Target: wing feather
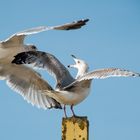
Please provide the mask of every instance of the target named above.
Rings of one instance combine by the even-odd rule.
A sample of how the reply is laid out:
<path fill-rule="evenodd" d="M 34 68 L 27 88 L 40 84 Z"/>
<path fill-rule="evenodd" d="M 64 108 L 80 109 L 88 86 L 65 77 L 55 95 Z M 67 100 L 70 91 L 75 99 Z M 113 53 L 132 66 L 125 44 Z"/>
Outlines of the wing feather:
<path fill-rule="evenodd" d="M 33 105 L 37 106 L 37 107 L 45 109 L 50 108 L 61 108 L 61 106 L 57 101 L 46 94 L 43 94 L 44 89 L 45 90 L 49 90 L 49 91 L 53 90 L 52 87 L 37 74 L 31 69 L 25 66 L 19 66 L 12 64 L 11 66 L 5 67 L 5 75 L 8 86 L 15 91 L 21 95 L 26 100 Z"/>
<path fill-rule="evenodd" d="M 87 73 L 84 75 L 80 77 L 73 82 L 69 85 L 63 88 L 65 90 L 71 90 L 83 83 L 83 81 L 89 81 L 89 82 L 93 79 L 103 79 L 111 77 L 140 77 L 140 74 L 138 73 L 137 73 L 127 70 L 116 68 L 108 68 L 106 69 L 101 69 Z"/>
<path fill-rule="evenodd" d="M 112 77 L 139 77 L 140 75 L 139 73 L 134 72 L 127 70 L 116 68 L 109 68 L 105 69 L 101 69 L 91 72 L 88 73 L 79 78 L 78 81 L 84 80 L 97 79 L 102 79 Z"/>
<path fill-rule="evenodd" d="M 35 34 L 46 31 L 51 30 L 71 30 L 78 29 L 87 24 L 85 23 L 89 21 L 89 19 L 81 19 L 83 20 L 74 21 L 74 22 L 61 25 L 55 26 L 49 26 L 51 27 L 47 26 L 42 26 L 36 27 L 29 29 L 19 32 L 18 32 L 14 34 L 4 41 L 0 42 L 1 43 L 11 43 L 15 44 L 13 43 L 19 44 L 23 44 L 25 36 Z"/>
<path fill-rule="evenodd" d="M 50 74 L 54 76 L 57 82 L 57 85 L 59 85 L 59 87 L 66 87 L 64 86 L 68 85 L 74 81 L 73 77 L 72 77 L 67 69 L 54 55 L 47 53 L 39 51 L 29 51 L 27 52 L 23 52 L 16 55 L 14 61 L 13 59 L 12 63 L 21 64 L 31 64 L 35 67 L 40 68 L 47 70 Z"/>

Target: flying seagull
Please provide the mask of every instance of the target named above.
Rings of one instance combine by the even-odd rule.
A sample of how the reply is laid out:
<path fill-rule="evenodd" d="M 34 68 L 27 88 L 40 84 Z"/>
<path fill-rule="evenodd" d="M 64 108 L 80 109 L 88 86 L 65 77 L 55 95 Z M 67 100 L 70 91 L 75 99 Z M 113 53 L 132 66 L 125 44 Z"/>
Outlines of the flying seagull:
<path fill-rule="evenodd" d="M 7 39 L 3 41 L 0 41 L 0 62 L 2 61 L 11 60 L 13 59 L 13 55 L 14 56 L 18 53 L 26 51 L 30 51 L 34 50 L 36 51 L 37 49 L 35 45 L 31 44 L 24 44 L 24 40 L 27 35 L 37 34 L 37 33 L 50 30 L 71 30 L 78 29 L 85 25 L 86 25 L 86 23 L 90 20 L 88 19 L 81 19 L 83 20 L 74 21 L 74 22 L 61 25 L 55 26 L 42 26 L 29 29 L 19 32 L 16 33 L 11 36 Z"/>
<path fill-rule="evenodd" d="M 78 29 L 85 25 L 88 21 L 90 19 L 82 19 L 84 20 L 74 21 L 74 22 L 61 25 L 57 26 L 42 26 L 22 31 L 14 34 L 7 39 L 3 41 L 0 41 L 0 80 L 5 80 L 9 87 L 10 87 L 15 91 L 24 97 L 25 100 L 38 107 L 46 109 L 49 108 L 61 108 L 61 104 L 59 103 L 54 99 L 48 96 L 41 93 L 40 91 L 43 91 L 47 89 L 50 91 L 53 90 L 49 84 L 45 80 L 41 78 L 41 75 L 37 73 L 37 72 L 30 68 L 25 66 L 20 66 L 12 64 L 11 65 L 11 61 L 15 58 L 13 57 L 20 52 L 31 51 L 36 51 L 37 49 L 36 45 L 30 44 L 24 44 L 24 40 L 27 35 L 35 34 L 41 32 L 51 30 L 71 30 Z"/>
<path fill-rule="evenodd" d="M 78 72 L 75 79 L 72 77 L 67 69 L 56 57 L 51 54 L 39 51 L 30 51 L 28 52 L 23 52 L 16 55 L 14 60 L 11 62 L 19 65 L 22 64 L 33 64 L 34 66 L 35 67 L 42 68 L 46 70 L 55 77 L 56 81 L 56 85 L 55 89 L 52 90 L 46 89 L 45 95 L 46 95 L 54 99 L 59 103 L 64 105 L 64 113 L 67 118 L 66 111 L 66 105 L 70 105 L 72 113 L 75 117 L 74 109 L 73 111 L 73 106 L 78 104 L 84 100 L 88 95 L 90 90 L 92 80 L 95 79 L 102 79 L 112 77 L 120 77 L 118 76 L 125 77 L 140 77 L 140 74 L 127 70 L 116 68 L 111 68 L 101 69 L 89 72 L 88 71 L 88 64 L 83 60 L 76 58 L 73 54 L 72 56 L 76 64 L 67 66 L 70 67 L 78 69 Z"/>

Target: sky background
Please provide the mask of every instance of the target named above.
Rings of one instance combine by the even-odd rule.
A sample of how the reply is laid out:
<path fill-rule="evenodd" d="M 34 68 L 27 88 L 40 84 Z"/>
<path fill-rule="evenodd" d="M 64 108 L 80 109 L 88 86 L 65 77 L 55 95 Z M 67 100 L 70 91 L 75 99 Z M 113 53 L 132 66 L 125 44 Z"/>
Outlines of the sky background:
<path fill-rule="evenodd" d="M 16 32 L 33 27 L 44 25 L 52 26 L 61 24 L 84 18 L 89 18 L 90 20 L 86 26 L 79 30 L 69 31 L 49 31 L 26 37 L 25 43 L 35 44 L 39 49 L 53 54 L 65 65 L 74 63 L 70 55 L 73 54 L 80 58 L 85 60 L 89 65 L 91 70 L 102 68 L 115 67 L 128 69 L 133 71 L 140 72 L 140 1 L 138 0 L 72 0 L 68 1 L 64 0 L 23 0 L 25 1 L 14 0 L 10 1 L 6 0 L 1 0 L 0 9 L 0 39 L 3 40 Z M 88 116 L 90 123 L 89 131 L 90 135 L 90 140 L 140 140 L 140 78 L 109 78 L 111 79 L 97 80 L 93 80 L 91 92 L 87 99 L 75 107 L 76 114 L 82 116 Z M 26 102 L 21 96 L 14 92 L 6 85 L 5 81 L 0 81 L 0 140 L 47 140 L 61 140 L 61 122 L 64 115 L 62 110 L 44 110 L 36 108 Z M 53 86 L 55 85 L 55 80 L 45 71 L 41 72 L 46 80 Z M 76 70 L 69 69 L 74 77 L 76 74 Z M 68 114 L 70 117 L 71 113 L 68 106 Z"/>

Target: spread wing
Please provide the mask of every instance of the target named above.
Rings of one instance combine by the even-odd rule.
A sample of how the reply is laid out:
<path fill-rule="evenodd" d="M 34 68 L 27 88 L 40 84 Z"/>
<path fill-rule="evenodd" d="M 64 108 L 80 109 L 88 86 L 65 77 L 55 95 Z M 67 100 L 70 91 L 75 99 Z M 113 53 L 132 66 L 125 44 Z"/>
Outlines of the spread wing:
<path fill-rule="evenodd" d="M 4 44 L 9 44 L 13 43 L 14 45 L 14 43 L 19 44 L 23 44 L 25 36 L 33 34 L 36 34 L 40 32 L 51 30 L 71 30 L 78 29 L 87 24 L 85 23 L 89 21 L 89 19 L 82 19 L 84 20 L 79 20 L 74 22 L 61 25 L 57 26 L 42 26 L 29 29 L 19 32 L 13 35 L 4 41 L 0 42 L 0 43 Z M 7 46 L 5 45 L 4 47 L 8 47 L 8 45 Z"/>
<path fill-rule="evenodd" d="M 67 69 L 54 55 L 47 53 L 39 51 L 30 51 L 26 52 L 23 52 L 16 55 L 15 58 L 12 62 L 12 63 L 21 64 L 33 64 L 33 66 L 38 68 L 42 68 L 46 70 L 55 77 L 55 78 L 57 82 L 57 86 L 62 87 L 63 87 L 69 84 L 74 81 L 73 77 L 72 77 Z"/>
<path fill-rule="evenodd" d="M 10 64 L 8 65 L 3 67 L 2 71 L 1 69 L 1 75 L 3 72 L 3 75 L 1 76 L 5 77 L 6 83 L 7 81 L 8 86 L 16 92 L 20 94 L 25 100 L 33 105 L 37 106 L 37 107 L 45 109 L 50 108 L 61 108 L 61 105 L 55 100 L 46 94 L 44 96 L 43 91 L 45 90 L 49 91 L 53 91 L 52 87 L 45 81 L 35 72 L 31 69 L 27 67 L 23 66 L 19 66 L 14 64 Z"/>
<path fill-rule="evenodd" d="M 140 77 L 140 74 L 138 73 L 137 73 L 127 70 L 116 68 L 109 68 L 105 69 L 102 69 L 91 72 L 88 73 L 79 78 L 78 81 L 86 80 L 95 79 L 102 79 L 112 77 Z"/>
<path fill-rule="evenodd" d="M 89 82 L 90 83 L 92 79 L 103 79 L 111 77 L 140 77 L 140 74 L 138 73 L 137 73 L 127 70 L 116 68 L 110 68 L 106 69 L 102 69 L 87 73 L 84 75 L 75 80 L 74 82 L 69 85 L 65 87 L 64 86 L 64 90 L 71 90 L 78 86 L 82 84 L 82 86 L 84 81 L 84 84 Z"/>

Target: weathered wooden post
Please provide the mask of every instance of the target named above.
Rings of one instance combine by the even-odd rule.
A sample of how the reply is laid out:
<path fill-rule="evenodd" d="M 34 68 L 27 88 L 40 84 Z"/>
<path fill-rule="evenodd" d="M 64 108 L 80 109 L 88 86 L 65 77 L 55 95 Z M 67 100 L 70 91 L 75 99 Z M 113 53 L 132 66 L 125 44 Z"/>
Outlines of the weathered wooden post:
<path fill-rule="evenodd" d="M 89 138 L 89 122 L 87 118 L 88 117 L 71 117 L 69 118 L 63 118 L 62 121 L 62 140 L 88 140 Z"/>

